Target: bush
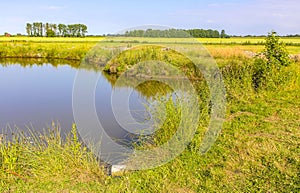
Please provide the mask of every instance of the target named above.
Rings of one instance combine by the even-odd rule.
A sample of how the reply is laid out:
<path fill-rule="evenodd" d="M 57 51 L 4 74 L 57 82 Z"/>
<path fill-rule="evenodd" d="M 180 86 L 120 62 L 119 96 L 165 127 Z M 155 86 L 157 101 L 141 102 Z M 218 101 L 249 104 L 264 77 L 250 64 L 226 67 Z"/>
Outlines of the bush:
<path fill-rule="evenodd" d="M 290 61 L 289 55 L 286 49 L 284 44 L 279 42 L 279 38 L 276 32 L 272 31 L 267 37 L 266 40 L 264 54 L 266 58 L 268 65 L 273 65 L 278 66 L 278 69 L 281 66 L 289 66 L 291 63 L 291 59 Z"/>
<path fill-rule="evenodd" d="M 266 39 L 264 51 L 255 58 L 254 65 L 254 70 L 252 80 L 253 86 L 255 90 L 262 89 L 272 88 L 276 87 L 280 84 L 282 84 L 285 79 L 282 76 L 284 75 L 282 67 L 289 66 L 291 63 L 289 56 L 284 44 L 279 42 L 279 38 L 276 32 L 272 31 L 273 32 L 269 33 Z"/>

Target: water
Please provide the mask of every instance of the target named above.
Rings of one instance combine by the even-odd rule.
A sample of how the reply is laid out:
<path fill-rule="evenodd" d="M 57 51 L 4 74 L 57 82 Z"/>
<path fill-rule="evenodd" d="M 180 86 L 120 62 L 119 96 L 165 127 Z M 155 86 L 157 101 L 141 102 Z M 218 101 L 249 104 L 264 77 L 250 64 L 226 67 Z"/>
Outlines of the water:
<path fill-rule="evenodd" d="M 127 140 L 131 133 L 123 129 L 116 120 L 111 105 L 111 96 L 113 92 L 118 93 L 119 96 L 115 97 L 114 102 L 118 103 L 118 99 L 122 100 L 122 92 L 125 96 L 130 91 L 129 103 L 132 117 L 138 122 L 142 122 L 150 117 L 145 108 L 146 96 L 142 92 L 126 86 L 118 87 L 113 87 L 113 77 L 108 76 L 104 76 L 101 72 L 97 71 L 73 68 L 69 65 L 58 65 L 54 66 L 50 64 L 39 65 L 1 64 L 0 67 L 0 129 L 6 131 L 9 129 L 19 128 L 21 130 L 25 130 L 29 128 L 34 131 L 41 131 L 51 127 L 52 123 L 59 125 L 61 132 L 68 133 L 72 127 L 72 125 L 75 121 L 73 116 L 72 99 L 73 86 L 76 75 L 79 71 L 84 71 L 92 76 L 96 74 L 99 78 L 95 93 L 95 100 L 97 115 L 107 134 L 118 141 Z"/>
<path fill-rule="evenodd" d="M 100 70 L 97 65 L 84 65 L 79 67 L 79 64 L 63 65 L 56 63 L 36 63 L 29 61 L 5 61 L 1 63 L 0 59 L 0 134 L 9 135 L 10 129 L 18 128 L 26 134 L 27 130 L 42 132 L 50 128 L 53 122 L 59 127 L 63 137 L 70 132 L 73 123 L 76 123 L 80 139 L 88 148 L 93 149 L 93 153 L 103 161 L 112 165 L 122 163 L 135 152 L 132 142 L 140 143 L 139 139 L 148 140 L 155 134 L 155 129 L 158 129 L 167 116 L 165 104 L 160 103 L 164 100 L 167 104 L 168 99 L 173 99 L 174 105 L 177 105 L 176 101 L 180 94 L 190 102 L 186 104 L 186 109 L 190 109 L 181 120 L 193 120 L 192 123 L 197 123 L 199 113 L 193 111 L 197 106 L 191 103 L 187 94 L 192 93 L 193 88 L 188 80 L 182 79 L 182 74 L 177 78 L 164 78 L 162 74 L 154 74 L 158 76 L 142 78 L 133 74 L 137 69 L 146 72 L 169 67 L 159 63 L 152 63 L 148 65 L 137 65 L 128 74 L 124 73 L 119 77 L 106 74 Z M 187 124 L 187 129 L 196 127 L 183 122 L 182 126 Z M 170 67 L 170 72 L 178 73 Z"/>

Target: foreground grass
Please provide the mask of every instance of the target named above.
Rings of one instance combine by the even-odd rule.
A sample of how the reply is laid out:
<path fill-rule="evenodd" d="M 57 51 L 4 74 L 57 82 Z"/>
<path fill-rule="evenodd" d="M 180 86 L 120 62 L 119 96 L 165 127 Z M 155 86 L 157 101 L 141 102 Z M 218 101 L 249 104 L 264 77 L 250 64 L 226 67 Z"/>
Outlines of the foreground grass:
<path fill-rule="evenodd" d="M 92 181 L 103 182 L 104 180 L 104 170 L 92 154 L 82 147 L 78 140 L 75 125 L 70 133 L 64 141 L 59 133 L 59 131 L 54 127 L 45 134 L 32 134 L 26 137 L 20 133 L 16 133 L 12 140 L 1 139 L 0 144 L 0 165 L 1 169 L 0 174 L 0 192 L 22 192 L 31 190 L 48 191 L 56 190 L 71 189 L 74 185 L 87 183 Z"/>

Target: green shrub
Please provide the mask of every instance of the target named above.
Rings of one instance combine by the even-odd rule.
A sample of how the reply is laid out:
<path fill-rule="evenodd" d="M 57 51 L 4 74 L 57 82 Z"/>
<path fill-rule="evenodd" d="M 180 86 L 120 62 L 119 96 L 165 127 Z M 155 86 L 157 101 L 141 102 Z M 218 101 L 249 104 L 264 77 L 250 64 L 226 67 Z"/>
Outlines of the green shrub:
<path fill-rule="evenodd" d="M 264 51 L 255 58 L 253 71 L 254 69 L 252 80 L 253 86 L 255 90 L 262 89 L 269 89 L 276 88 L 280 85 L 284 84 L 285 80 L 283 71 L 284 71 L 283 67 L 289 66 L 291 63 L 289 56 L 289 54 L 285 48 L 285 45 L 279 41 L 279 38 L 276 32 L 272 31 L 273 32 L 269 33 L 266 39 Z"/>
<path fill-rule="evenodd" d="M 278 68 L 282 66 L 288 66 L 291 64 L 291 60 L 290 60 L 288 51 L 286 49 L 284 44 L 279 42 L 280 39 L 279 38 L 276 32 L 272 31 L 273 32 L 269 33 L 266 39 L 264 54 L 266 58 L 268 66 L 269 65 L 274 65 L 278 67 Z"/>

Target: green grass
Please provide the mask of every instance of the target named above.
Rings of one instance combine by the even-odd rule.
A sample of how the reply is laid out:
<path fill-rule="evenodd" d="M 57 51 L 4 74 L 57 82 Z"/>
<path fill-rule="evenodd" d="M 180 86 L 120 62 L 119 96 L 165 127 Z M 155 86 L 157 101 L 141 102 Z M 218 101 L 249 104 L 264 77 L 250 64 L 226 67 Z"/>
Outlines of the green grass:
<path fill-rule="evenodd" d="M 71 132 L 64 140 L 61 136 L 57 128 L 54 126 L 48 131 L 42 134 L 40 134 L 31 132 L 30 136 L 25 136 L 18 132 L 15 133 L 12 140 L 8 140 L 1 138 L 0 143 L 0 192 L 26 192 L 34 190 L 40 192 L 51 191 L 53 190 L 58 191 L 67 189 L 71 189 L 78 184 L 83 184 L 95 181 L 96 182 L 104 182 L 105 178 L 104 170 L 92 153 L 91 153 L 79 143 L 75 127 L 74 125 Z"/>
<path fill-rule="evenodd" d="M 1 38 L 0 36 L 0 42 L 29 42 L 42 43 L 49 42 L 47 43 L 60 42 L 62 43 L 67 42 L 71 42 L 75 43 L 82 42 L 98 42 L 104 39 L 103 37 L 91 37 L 77 38 L 67 37 L 69 38 L 61 37 L 28 37 L 24 36 L 14 37 L 6 37 L 2 36 Z"/>
<path fill-rule="evenodd" d="M 155 42 L 166 43 L 183 43 L 187 41 L 185 38 L 159 38 L 137 37 L 93 37 L 75 38 L 53 37 L 25 37 L 27 36 L 19 37 L 5 37 L 0 37 L 0 42 L 16 41 L 25 42 L 96 42 L 103 41 L 126 42 L 132 42 L 147 43 L 145 42 L 151 43 Z M 262 44 L 265 42 L 265 38 L 241 37 L 243 38 L 232 37 L 234 38 L 195 38 L 200 42 L 204 44 Z M 300 44 L 300 38 L 290 38 L 284 37 L 286 38 L 281 38 L 284 43 L 289 44 L 291 43 L 296 44 Z"/>
<path fill-rule="evenodd" d="M 0 43 L 0 58 L 36 58 L 61 59 L 80 60 L 84 57 L 86 53 L 94 44 L 82 44 L 60 43 L 41 43 L 15 42 L 7 42 L 3 43 Z"/>
<path fill-rule="evenodd" d="M 23 37 L 0 37 L 0 58 L 50 58 L 76 60 L 82 60 L 90 50 L 99 43 L 99 45 L 107 51 L 114 47 L 125 48 L 129 48 L 143 44 L 155 44 L 167 46 L 170 45 L 179 44 L 183 46 L 188 46 L 192 47 L 192 45 L 184 45 L 188 42 L 189 43 L 193 42 L 189 39 L 179 38 L 131 38 L 117 37 L 109 38 L 97 37 L 75 38 L 67 38 Z M 208 49 L 212 56 L 217 59 L 225 59 L 242 56 L 249 57 L 249 55 L 262 51 L 263 45 L 254 45 L 263 40 L 264 39 L 244 38 L 216 39 L 206 38 L 208 39 L 198 39 L 201 43 L 205 42 L 204 47 Z M 292 45 L 288 45 L 287 48 L 290 54 L 300 54 L 300 46 L 298 45 L 300 39 L 294 38 L 286 38 L 282 40 L 288 43 L 292 43 Z M 242 42 L 250 42 L 250 44 L 245 44 Z"/>
<path fill-rule="evenodd" d="M 266 81 L 267 86 L 257 90 L 253 88 L 254 59 L 233 52 L 237 48 L 243 51 L 249 49 L 260 50 L 263 48 L 245 45 L 220 47 L 210 44 L 207 49 L 216 50 L 215 55 L 222 72 L 227 92 L 227 111 L 224 126 L 216 142 L 205 155 L 198 154 L 208 119 L 208 109 L 205 110 L 195 136 L 184 152 L 178 157 L 163 166 L 148 170 L 127 172 L 119 177 L 104 176 L 104 170 L 99 165 L 93 155 L 79 143 L 74 128 L 65 142 L 60 136 L 54 133 L 37 136 L 34 144 L 28 143 L 27 139 L 17 137 L 11 143 L 4 139 L 0 140 L 0 192 L 300 192 L 300 186 L 300 103 L 299 99 L 300 89 L 300 68 L 299 63 L 293 63 L 290 67 L 285 67 L 277 74 L 271 75 L 270 79 Z M 172 104 L 168 109 L 168 121 L 158 130 L 153 138 L 157 145 L 167 140 L 174 131 L 178 118 L 177 114 L 181 109 L 172 108 Z M 219 54 L 221 49 L 229 51 Z"/>

